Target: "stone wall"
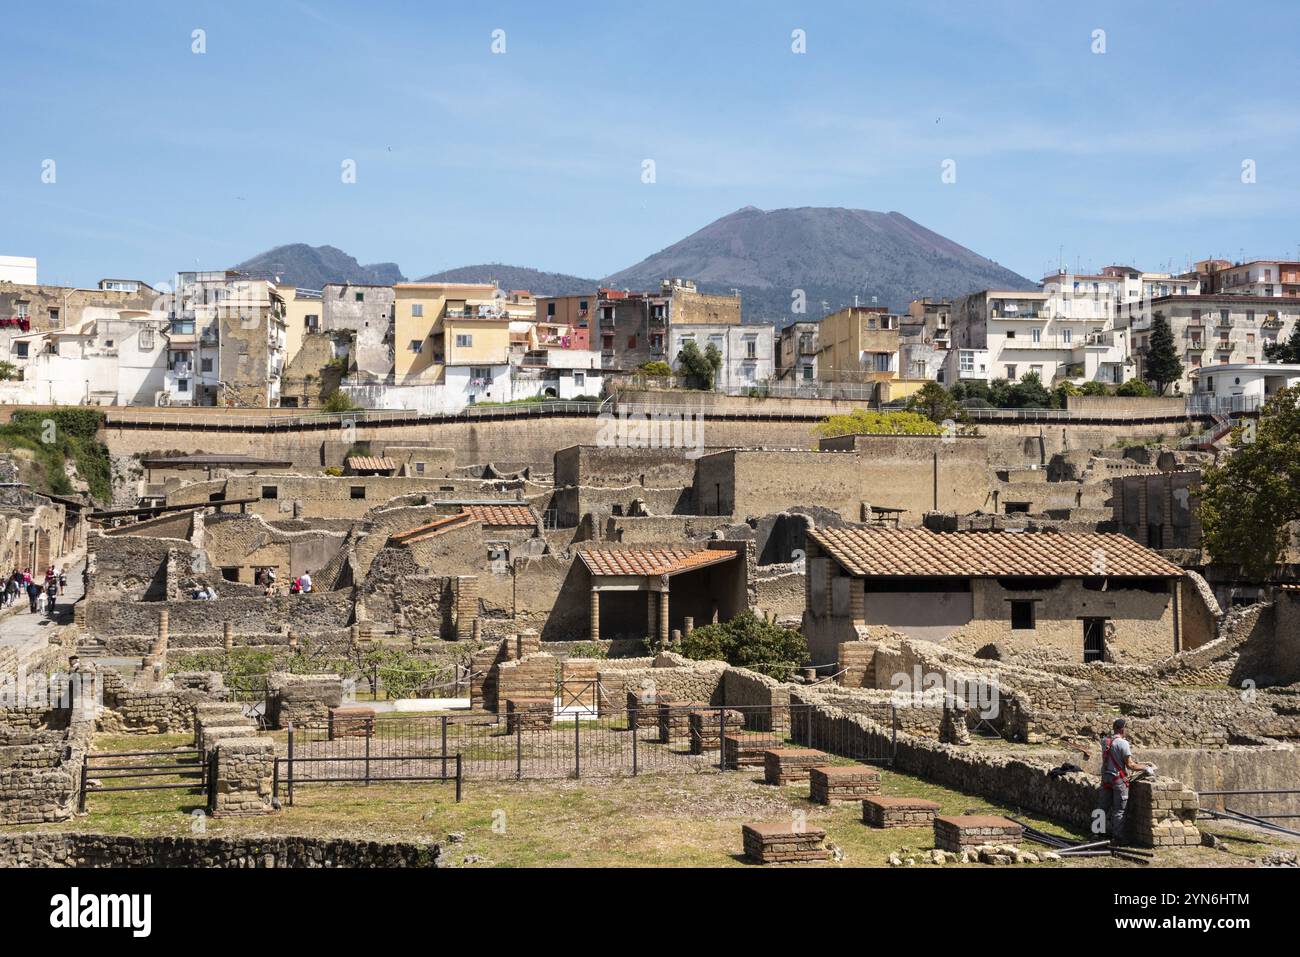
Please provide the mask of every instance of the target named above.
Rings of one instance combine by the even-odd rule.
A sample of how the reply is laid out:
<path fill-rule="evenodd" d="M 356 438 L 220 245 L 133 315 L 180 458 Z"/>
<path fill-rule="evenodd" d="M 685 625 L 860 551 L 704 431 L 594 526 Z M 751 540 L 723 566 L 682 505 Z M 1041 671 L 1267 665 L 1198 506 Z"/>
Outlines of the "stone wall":
<path fill-rule="evenodd" d="M 342 703 L 342 678 L 335 674 L 306 675 L 277 672 L 267 676 L 267 720 L 273 728 L 286 728 L 291 722 L 297 727 L 323 727 L 327 724 L 329 709 Z"/>
<path fill-rule="evenodd" d="M 92 722 L 77 719 L 64 731 L 0 728 L 0 824 L 35 824 L 66 820 L 75 813 L 79 793 L 81 767 L 93 733 Z"/>
<path fill-rule="evenodd" d="M 33 832 L 0 835 L 0 867 L 79 868 L 238 868 L 435 867 L 440 854 L 440 845 L 286 836 L 218 837 L 145 837 L 88 833 Z"/>
<path fill-rule="evenodd" d="M 98 636 L 156 635 L 158 628 L 159 613 L 165 609 L 169 616 L 170 643 L 174 647 L 193 646 L 202 642 L 187 641 L 187 636 L 221 636 L 224 623 L 229 622 L 235 634 L 263 634 L 281 631 L 286 624 L 299 634 L 340 631 L 350 624 L 353 612 L 351 589 L 330 592 L 316 591 L 306 595 L 266 597 L 222 597 L 209 601 L 182 599 L 171 601 L 108 600 L 102 598 L 88 603 L 85 628 Z"/>

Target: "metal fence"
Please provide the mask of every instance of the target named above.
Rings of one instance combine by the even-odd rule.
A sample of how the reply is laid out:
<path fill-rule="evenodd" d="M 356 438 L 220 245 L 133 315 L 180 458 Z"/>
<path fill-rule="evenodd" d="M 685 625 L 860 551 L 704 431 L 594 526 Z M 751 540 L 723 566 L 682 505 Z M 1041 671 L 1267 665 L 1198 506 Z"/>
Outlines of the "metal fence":
<path fill-rule="evenodd" d="M 209 768 L 196 749 L 177 749 L 122 752 L 88 752 L 81 766 L 78 800 L 78 812 L 85 812 L 88 793 L 134 792 L 164 790 L 209 791 Z"/>
<path fill-rule="evenodd" d="M 281 759 L 280 781 L 300 784 L 332 781 L 447 780 L 449 772 L 442 768 L 454 761 L 464 781 L 632 776 L 650 773 L 717 772 L 728 763 L 721 739 L 734 737 L 732 751 L 743 750 L 753 765 L 765 749 L 811 747 L 836 756 L 878 763 L 893 763 L 892 737 L 856 734 L 850 725 L 817 721 L 810 705 L 727 707 L 652 707 L 598 712 L 528 711 L 510 715 L 378 715 L 370 722 L 343 730 L 327 727 L 292 728 L 289 737 L 291 752 Z"/>

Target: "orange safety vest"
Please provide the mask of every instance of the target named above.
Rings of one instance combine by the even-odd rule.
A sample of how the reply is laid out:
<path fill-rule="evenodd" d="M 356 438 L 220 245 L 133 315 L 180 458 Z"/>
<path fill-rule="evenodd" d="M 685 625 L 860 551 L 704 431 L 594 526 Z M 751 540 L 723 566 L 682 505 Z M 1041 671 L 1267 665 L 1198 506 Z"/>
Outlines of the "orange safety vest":
<path fill-rule="evenodd" d="M 1109 762 L 1119 780 L 1127 784 L 1126 770 L 1120 766 L 1114 757 L 1111 748 L 1113 736 L 1105 736 L 1102 741 L 1103 753 L 1103 764 Z M 1103 779 L 1102 787 L 1108 789 L 1113 788 L 1113 778 L 1109 780 Z"/>

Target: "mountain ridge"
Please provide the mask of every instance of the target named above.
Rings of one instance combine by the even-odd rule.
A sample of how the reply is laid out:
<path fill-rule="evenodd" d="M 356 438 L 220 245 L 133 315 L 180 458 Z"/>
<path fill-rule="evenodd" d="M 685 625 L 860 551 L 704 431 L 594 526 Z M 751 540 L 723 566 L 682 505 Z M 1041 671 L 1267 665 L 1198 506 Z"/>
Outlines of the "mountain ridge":
<path fill-rule="evenodd" d="M 882 212 L 844 207 L 791 207 L 765 211 L 752 205 L 739 208 L 634 264 L 598 280 L 500 263 L 484 263 L 450 268 L 423 275 L 419 281 L 483 282 L 495 280 L 506 290 L 523 289 L 544 296 L 593 292 L 598 285 L 654 291 L 662 278 L 692 278 L 703 292 L 718 293 L 740 290 L 746 321 L 772 320 L 779 325 L 801 318 L 813 318 L 857 302 L 902 311 L 911 299 L 922 296 L 953 297 L 985 288 L 1036 289 L 1038 284 L 895 211 Z M 234 267 L 254 275 L 275 276 L 304 287 L 317 288 L 330 281 L 391 283 L 404 280 L 396 263 L 361 264 L 337 247 L 299 244 L 279 245 Z M 802 313 L 794 311 L 800 292 L 806 309 Z"/>

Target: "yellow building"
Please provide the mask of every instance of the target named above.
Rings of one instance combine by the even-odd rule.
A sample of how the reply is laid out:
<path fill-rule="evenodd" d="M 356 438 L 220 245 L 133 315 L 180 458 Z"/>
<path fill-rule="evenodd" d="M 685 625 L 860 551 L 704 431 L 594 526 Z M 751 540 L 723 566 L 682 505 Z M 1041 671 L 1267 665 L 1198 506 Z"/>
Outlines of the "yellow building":
<path fill-rule="evenodd" d="M 322 302 L 319 294 L 281 284 L 276 287 L 284 300 L 285 308 L 285 362 L 286 366 L 298 356 L 306 333 L 319 331 L 322 308 Z"/>
<path fill-rule="evenodd" d="M 817 365 L 818 378 L 825 382 L 869 383 L 898 378 L 899 318 L 886 312 L 881 307 L 849 307 L 827 316 L 820 322 L 819 351 Z"/>
<path fill-rule="evenodd" d="M 508 351 L 508 317 L 502 314 L 496 303 L 496 286 L 489 283 L 416 283 L 398 283 L 394 287 L 394 374 L 396 383 L 411 382 L 434 383 L 442 380 L 444 367 L 449 360 L 448 346 L 457 350 L 455 335 L 470 335 L 470 341 L 483 340 L 486 349 L 493 336 L 470 331 L 453 332 L 450 338 L 445 324 L 448 319 L 472 323 L 475 329 L 499 325 L 505 345 L 501 353 L 503 358 Z M 477 344 L 459 348 L 477 350 Z"/>

